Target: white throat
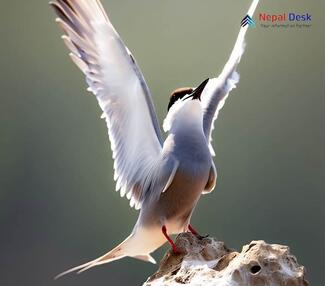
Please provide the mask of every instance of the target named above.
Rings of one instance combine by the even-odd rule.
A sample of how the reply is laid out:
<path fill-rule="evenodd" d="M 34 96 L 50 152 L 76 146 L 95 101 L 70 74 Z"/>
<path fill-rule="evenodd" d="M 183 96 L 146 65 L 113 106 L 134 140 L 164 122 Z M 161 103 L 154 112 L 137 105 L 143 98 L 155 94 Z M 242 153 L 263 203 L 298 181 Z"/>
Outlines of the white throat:
<path fill-rule="evenodd" d="M 163 128 L 165 132 L 176 133 L 182 130 L 199 130 L 203 132 L 203 114 L 201 104 L 199 100 L 188 99 L 184 101 L 180 100 L 175 103 L 170 109 L 165 119 L 163 124 Z"/>

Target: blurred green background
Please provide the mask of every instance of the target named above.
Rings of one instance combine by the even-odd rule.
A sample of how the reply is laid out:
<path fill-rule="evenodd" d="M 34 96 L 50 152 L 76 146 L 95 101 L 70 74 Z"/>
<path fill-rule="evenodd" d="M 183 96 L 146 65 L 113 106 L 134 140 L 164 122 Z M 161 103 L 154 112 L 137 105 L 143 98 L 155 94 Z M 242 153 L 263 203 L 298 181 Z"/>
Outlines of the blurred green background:
<path fill-rule="evenodd" d="M 6 286 L 71 285 L 139 285 L 155 270 L 156 266 L 131 259 L 125 259 L 92 270 L 81 275 L 71 275 L 54 282 L 53 278 L 57 273 L 96 257 L 114 246 L 128 235 L 137 217 L 137 212 L 129 208 L 127 201 L 114 192 L 113 167 L 106 127 L 95 99 L 87 94 L 83 76 L 69 60 L 66 49 L 60 38 L 61 32 L 54 22 L 54 16 L 46 0 L 34 1 L 2 0 L 0 14 L 0 87 L 0 284 Z M 325 79 L 324 58 L 324 2 L 315 0 L 274 0 L 261 2 L 257 12 L 279 13 L 288 12 L 309 12 L 314 18 L 310 29 L 264 29 L 259 26 L 248 31 L 246 52 L 240 65 L 241 80 L 237 89 L 233 91 L 218 119 L 214 133 L 215 159 L 219 176 L 216 190 L 201 199 L 194 214 L 193 223 L 202 233 L 208 233 L 226 242 L 228 246 L 237 249 L 254 239 L 263 239 L 268 242 L 289 245 L 301 264 L 306 266 L 308 279 L 316 286 L 323 285 L 325 227 L 324 158 L 324 86 Z M 230 53 L 239 29 L 239 23 L 249 6 L 250 0 L 103 0 L 103 4 L 115 26 L 137 59 L 151 89 L 161 123 L 165 115 L 169 92 L 178 87 L 195 85 L 204 79 L 218 74 Z M 159 260 L 166 249 L 166 245 L 153 255 Z"/>

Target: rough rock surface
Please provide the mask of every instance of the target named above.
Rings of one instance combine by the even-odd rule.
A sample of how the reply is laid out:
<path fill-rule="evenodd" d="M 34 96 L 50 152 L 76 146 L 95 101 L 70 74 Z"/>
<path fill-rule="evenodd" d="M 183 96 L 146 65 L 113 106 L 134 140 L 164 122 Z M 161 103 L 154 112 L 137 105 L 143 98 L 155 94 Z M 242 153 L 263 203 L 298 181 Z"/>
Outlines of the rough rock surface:
<path fill-rule="evenodd" d="M 218 241 L 210 237 L 200 239 L 190 233 L 183 233 L 178 236 L 175 243 L 181 254 L 174 254 L 172 250 L 168 251 L 162 260 L 159 268 L 157 272 L 151 276 L 143 286 L 179 285 L 184 284 L 190 285 L 225 286 L 305 286 L 309 285 L 305 278 L 305 271 L 304 267 L 299 265 L 295 257 L 289 252 L 289 247 L 275 244 L 268 244 L 263 241 L 252 241 L 249 245 L 245 245 L 240 253 L 226 247 L 223 242 Z"/>

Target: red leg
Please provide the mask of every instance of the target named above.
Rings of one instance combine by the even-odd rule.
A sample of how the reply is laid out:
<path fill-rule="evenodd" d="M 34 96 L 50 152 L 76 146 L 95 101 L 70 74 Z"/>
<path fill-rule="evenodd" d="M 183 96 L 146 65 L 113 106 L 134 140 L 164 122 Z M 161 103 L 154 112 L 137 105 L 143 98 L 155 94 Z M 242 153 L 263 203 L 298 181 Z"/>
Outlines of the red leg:
<path fill-rule="evenodd" d="M 188 228 L 189 230 L 193 235 L 198 236 L 199 236 L 199 234 L 189 223 Z"/>
<path fill-rule="evenodd" d="M 188 228 L 188 230 L 194 235 L 200 239 L 202 239 L 207 237 L 210 235 L 202 236 L 197 232 L 199 231 L 196 231 L 189 223 Z"/>
<path fill-rule="evenodd" d="M 172 239 L 168 236 L 166 227 L 164 224 L 162 227 L 162 232 L 167 240 L 171 246 L 173 250 L 173 251 L 175 254 L 179 254 L 180 253 L 177 248 Z"/>

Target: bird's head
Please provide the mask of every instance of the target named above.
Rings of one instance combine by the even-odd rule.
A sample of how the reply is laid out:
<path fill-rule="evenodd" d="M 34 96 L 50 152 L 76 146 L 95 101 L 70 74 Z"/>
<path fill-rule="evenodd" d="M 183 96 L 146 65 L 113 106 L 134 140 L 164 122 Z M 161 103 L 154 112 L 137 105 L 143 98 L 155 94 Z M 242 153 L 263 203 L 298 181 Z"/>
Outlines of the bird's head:
<path fill-rule="evenodd" d="M 174 128 L 182 128 L 187 125 L 192 125 L 192 126 L 196 124 L 202 126 L 202 116 L 201 95 L 209 79 L 205 79 L 197 88 L 190 88 L 188 87 L 176 89 L 176 90 L 172 92 L 168 106 L 168 113 L 164 121 L 163 127 L 165 132 L 167 132 Z"/>

